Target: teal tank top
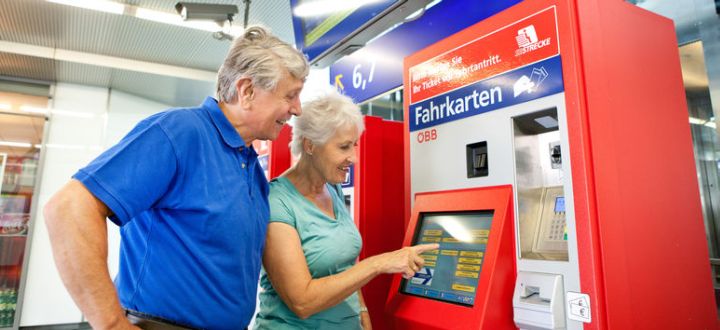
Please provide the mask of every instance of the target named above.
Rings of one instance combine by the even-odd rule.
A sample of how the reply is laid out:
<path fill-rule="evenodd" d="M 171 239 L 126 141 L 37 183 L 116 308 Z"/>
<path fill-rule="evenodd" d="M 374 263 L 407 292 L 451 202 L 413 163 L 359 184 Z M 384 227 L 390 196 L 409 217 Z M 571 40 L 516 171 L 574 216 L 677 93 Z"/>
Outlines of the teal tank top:
<path fill-rule="evenodd" d="M 337 219 L 332 219 L 299 193 L 288 179 L 281 177 L 270 182 L 269 204 L 270 208 L 270 222 L 282 222 L 292 226 L 297 230 L 312 278 L 319 278 L 339 273 L 348 269 L 354 265 L 362 246 L 361 238 L 357 229 L 345 206 L 340 186 L 326 185 L 333 199 L 334 212 Z M 261 273 L 260 309 L 256 319 L 254 329 L 270 329 L 274 330 L 293 329 L 360 329 L 358 293 L 353 294 L 337 305 L 313 315 L 303 321 L 286 306 L 272 286 L 264 269 Z"/>

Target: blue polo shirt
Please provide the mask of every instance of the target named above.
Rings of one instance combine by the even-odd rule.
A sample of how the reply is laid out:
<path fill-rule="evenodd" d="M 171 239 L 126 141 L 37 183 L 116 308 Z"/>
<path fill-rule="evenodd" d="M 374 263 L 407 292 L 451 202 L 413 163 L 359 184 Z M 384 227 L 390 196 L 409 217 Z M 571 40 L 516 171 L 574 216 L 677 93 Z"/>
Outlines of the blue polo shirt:
<path fill-rule="evenodd" d="M 245 143 L 224 115 L 214 99 L 208 97 L 200 107 L 169 110 L 152 116 L 142 121 L 123 139 L 73 176 L 83 184 L 115 213 L 110 219 L 121 227 L 120 269 L 115 281 L 122 305 L 127 308 L 198 328 L 215 329 L 240 329 L 247 326 L 255 310 L 256 292 L 269 213 L 268 202 L 268 185 L 254 149 L 245 147 Z"/>

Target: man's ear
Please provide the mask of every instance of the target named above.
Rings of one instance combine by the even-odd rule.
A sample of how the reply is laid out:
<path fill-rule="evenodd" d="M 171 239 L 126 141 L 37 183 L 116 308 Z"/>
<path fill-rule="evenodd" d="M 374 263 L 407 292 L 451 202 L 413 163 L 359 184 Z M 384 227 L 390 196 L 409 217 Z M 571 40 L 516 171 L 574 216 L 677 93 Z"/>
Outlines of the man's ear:
<path fill-rule="evenodd" d="M 250 104 L 254 97 L 254 86 L 250 78 L 241 78 L 236 82 L 236 86 L 238 98 L 241 106 L 245 109 L 249 109 Z"/>

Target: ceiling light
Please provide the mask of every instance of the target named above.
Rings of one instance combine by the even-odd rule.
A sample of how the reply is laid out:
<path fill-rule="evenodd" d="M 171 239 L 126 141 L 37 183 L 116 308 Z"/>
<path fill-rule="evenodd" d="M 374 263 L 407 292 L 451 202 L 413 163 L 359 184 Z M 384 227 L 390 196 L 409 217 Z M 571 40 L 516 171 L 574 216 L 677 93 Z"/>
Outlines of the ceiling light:
<path fill-rule="evenodd" d="M 219 22 L 232 21 L 234 16 L 238 11 L 237 6 L 233 5 L 206 4 L 200 3 L 196 3 L 178 2 L 175 6 L 175 8 L 183 20 L 209 20 Z"/>
<path fill-rule="evenodd" d="M 362 6 L 377 2 L 380 0 L 349 0 L 345 1 L 329 0 L 317 0 L 319 1 L 308 2 L 304 2 L 296 7 L 293 12 L 295 16 L 302 17 L 324 16 L 338 12 L 350 10 L 351 11 L 356 9 Z"/>
<path fill-rule="evenodd" d="M 0 146 L 16 147 L 25 148 L 29 148 L 33 146 L 33 144 L 31 143 L 24 142 L 4 141 L 0 141 Z"/>
<path fill-rule="evenodd" d="M 123 14 L 125 9 L 125 4 L 110 1 L 98 0 L 46 0 L 46 1 L 54 3 L 72 6 L 81 8 L 94 10 L 108 13 L 117 14 Z"/>
<path fill-rule="evenodd" d="M 40 108 L 29 106 L 21 106 L 19 110 L 30 113 L 35 113 L 45 115 L 49 115 L 49 114 L 61 116 L 81 118 L 94 118 L 96 114 L 71 111 L 62 110 L 54 109 Z"/>
<path fill-rule="evenodd" d="M 26 106 L 24 105 L 20 107 L 20 110 L 25 112 L 32 113 L 40 114 L 44 115 L 48 115 L 49 113 L 49 109 L 45 108 L 39 108 L 30 106 Z"/>
<path fill-rule="evenodd" d="M 209 21 L 201 21 L 187 22 L 177 15 L 164 12 L 156 11 L 143 8 L 137 8 L 135 12 L 135 17 L 142 19 L 163 23 L 168 24 L 192 28 L 211 32 L 215 32 L 221 30 L 222 26 L 215 22 Z"/>
<path fill-rule="evenodd" d="M 12 108 L 12 106 L 10 104 L 0 103 L 0 110 L 11 110 Z"/>

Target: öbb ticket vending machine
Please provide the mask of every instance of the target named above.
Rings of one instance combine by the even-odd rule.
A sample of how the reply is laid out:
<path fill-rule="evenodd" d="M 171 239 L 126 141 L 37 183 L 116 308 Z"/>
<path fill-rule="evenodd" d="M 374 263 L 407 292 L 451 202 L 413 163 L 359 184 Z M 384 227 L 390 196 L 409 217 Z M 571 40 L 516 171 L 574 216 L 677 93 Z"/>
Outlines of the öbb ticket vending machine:
<path fill-rule="evenodd" d="M 292 164 L 292 158 L 289 147 L 292 131 L 292 127 L 285 124 L 280 133 L 276 139 L 272 141 L 262 140 L 257 140 L 253 141 L 253 146 L 258 155 L 258 160 L 265 173 L 266 178 L 270 180 L 284 173 Z"/>
<path fill-rule="evenodd" d="M 401 248 L 405 225 L 404 221 L 405 201 L 403 183 L 404 177 L 403 154 L 403 126 L 401 122 L 384 120 L 373 116 L 364 116 L 365 130 L 358 143 L 358 158 L 348 179 L 343 186 L 343 191 L 352 211 L 353 217 L 363 240 L 363 247 L 360 255 L 361 259 Z M 384 312 L 385 305 L 392 279 L 391 275 L 385 274 L 376 277 L 365 285 L 362 290 L 365 302 L 370 313 L 373 328 L 378 330 L 389 329 L 392 322 Z"/>
<path fill-rule="evenodd" d="M 395 275 L 386 307 L 398 329 L 711 329 L 718 328 L 683 89 L 673 22 L 619 0 L 548 1 L 528 0 L 509 8 L 404 60 L 406 195 L 411 198 L 405 215 L 410 220 L 403 245 L 440 242 L 439 252 L 423 254 L 426 266 L 408 281 Z"/>

